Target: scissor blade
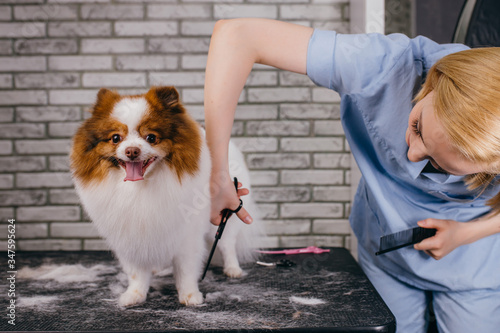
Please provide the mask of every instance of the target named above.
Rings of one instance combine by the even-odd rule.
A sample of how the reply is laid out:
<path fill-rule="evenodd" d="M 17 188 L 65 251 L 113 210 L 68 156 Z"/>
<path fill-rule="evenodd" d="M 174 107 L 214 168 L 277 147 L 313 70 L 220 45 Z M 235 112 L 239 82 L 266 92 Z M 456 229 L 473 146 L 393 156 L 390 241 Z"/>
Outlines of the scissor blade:
<path fill-rule="evenodd" d="M 210 264 L 211 260 L 213 256 L 218 242 L 218 238 L 215 238 L 215 240 L 212 247 L 210 254 L 208 258 L 208 260 L 205 267 L 204 272 L 202 276 L 201 280 L 202 282 L 206 274 Z"/>

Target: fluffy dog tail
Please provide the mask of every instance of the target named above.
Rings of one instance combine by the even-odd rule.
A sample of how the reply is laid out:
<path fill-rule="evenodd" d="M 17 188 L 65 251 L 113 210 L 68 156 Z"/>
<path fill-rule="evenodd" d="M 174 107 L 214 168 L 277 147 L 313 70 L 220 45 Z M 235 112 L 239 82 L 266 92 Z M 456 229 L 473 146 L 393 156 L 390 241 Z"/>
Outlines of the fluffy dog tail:
<path fill-rule="evenodd" d="M 233 142 L 230 142 L 229 149 L 229 166 L 231 177 L 237 177 L 243 186 L 250 190 L 250 194 L 242 197 L 244 207 L 251 215 L 253 219 L 252 224 L 248 225 L 244 224 L 235 216 L 231 217 L 228 222 L 233 224 L 240 223 L 237 239 L 236 249 L 240 263 L 242 264 L 255 261 L 258 255 L 257 251 L 265 235 L 263 222 L 258 207 L 253 198 L 252 194 L 250 174 L 245 162 L 243 155 Z"/>

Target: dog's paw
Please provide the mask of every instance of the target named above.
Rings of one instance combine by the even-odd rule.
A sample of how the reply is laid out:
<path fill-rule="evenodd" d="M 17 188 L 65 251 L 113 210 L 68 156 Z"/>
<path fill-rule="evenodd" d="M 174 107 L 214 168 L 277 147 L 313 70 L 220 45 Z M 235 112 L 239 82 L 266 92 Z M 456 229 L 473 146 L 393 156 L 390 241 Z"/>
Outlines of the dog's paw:
<path fill-rule="evenodd" d="M 237 266 L 233 266 L 229 267 L 225 267 L 223 271 L 226 276 L 233 278 L 237 278 L 241 277 L 243 272 L 241 268 Z"/>
<path fill-rule="evenodd" d="M 187 306 L 194 305 L 198 305 L 203 303 L 203 296 L 201 292 L 199 291 L 193 291 L 195 292 L 185 293 L 180 293 L 179 296 L 179 300 L 181 304 L 183 304 Z"/>
<path fill-rule="evenodd" d="M 143 294 L 139 292 L 139 291 L 135 289 L 136 290 L 128 290 L 120 296 L 119 300 L 118 301 L 119 306 L 123 307 L 127 307 L 139 304 L 145 302 L 146 298 L 146 294 Z"/>

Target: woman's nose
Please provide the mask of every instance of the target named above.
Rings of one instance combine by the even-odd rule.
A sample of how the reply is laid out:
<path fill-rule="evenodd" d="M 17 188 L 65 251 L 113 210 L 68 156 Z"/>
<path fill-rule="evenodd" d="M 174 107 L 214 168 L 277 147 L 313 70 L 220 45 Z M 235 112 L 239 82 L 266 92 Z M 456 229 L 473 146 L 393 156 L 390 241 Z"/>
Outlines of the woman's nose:
<path fill-rule="evenodd" d="M 408 154 L 407 152 L 408 159 L 412 162 L 418 162 L 423 160 L 427 158 L 427 152 L 424 145 L 422 143 L 416 142 L 412 142 L 409 147 Z"/>

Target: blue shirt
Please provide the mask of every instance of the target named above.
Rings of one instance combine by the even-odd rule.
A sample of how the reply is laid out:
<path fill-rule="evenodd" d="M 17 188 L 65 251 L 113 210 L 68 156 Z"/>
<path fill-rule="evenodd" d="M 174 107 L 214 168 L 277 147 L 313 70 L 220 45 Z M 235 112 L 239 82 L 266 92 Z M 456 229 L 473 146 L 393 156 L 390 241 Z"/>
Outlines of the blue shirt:
<path fill-rule="evenodd" d="M 464 183 L 464 177 L 445 174 L 423 172 L 428 160 L 415 163 L 408 160 L 405 136 L 413 98 L 420 88 L 427 72 L 436 61 L 445 55 L 463 50 L 468 47 L 457 44 L 440 45 L 424 37 L 410 38 L 400 34 L 386 36 L 378 34 L 344 35 L 329 31 L 316 30 L 310 40 L 307 57 L 307 74 L 317 84 L 337 91 L 341 96 L 341 119 L 348 142 L 362 174 L 362 178 L 355 196 L 350 217 L 350 223 L 361 247 L 373 255 L 378 250 L 380 237 L 389 234 L 417 226 L 417 221 L 427 218 L 448 219 L 466 222 L 490 212 L 485 200 L 497 194 L 498 188 L 491 186 L 478 198 L 478 193 L 469 191 Z M 486 288 L 500 288 L 500 235 L 496 234 L 457 248 L 438 262 L 423 252 L 410 247 L 373 257 L 376 264 L 395 277 L 418 288 L 441 291 Z"/>

